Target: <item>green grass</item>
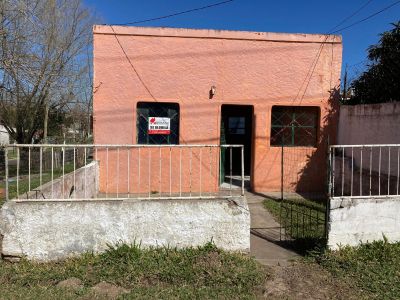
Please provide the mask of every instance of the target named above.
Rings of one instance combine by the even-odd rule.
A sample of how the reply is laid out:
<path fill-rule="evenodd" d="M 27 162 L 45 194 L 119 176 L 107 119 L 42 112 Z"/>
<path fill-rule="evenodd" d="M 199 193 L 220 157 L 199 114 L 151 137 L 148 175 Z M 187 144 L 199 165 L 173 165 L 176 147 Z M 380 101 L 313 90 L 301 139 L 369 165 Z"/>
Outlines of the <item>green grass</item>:
<path fill-rule="evenodd" d="M 21 177 L 19 181 L 19 194 L 21 195 L 29 191 L 29 182 L 28 177 L 25 173 L 20 175 Z M 38 173 L 31 173 L 31 190 L 32 190 L 40 186 L 40 177 Z M 9 199 L 14 199 L 17 195 L 17 186 L 16 181 L 11 181 L 13 182 L 9 182 Z M 48 172 L 44 172 L 42 175 L 42 184 L 44 184 L 51 181 L 52 175 Z M 53 172 L 53 178 L 56 179 L 62 176 L 63 174 L 62 168 L 56 168 Z M 65 175 L 73 171 L 74 169 L 73 163 L 65 164 L 64 171 Z M 0 197 L 0 208 L 5 201 L 5 197 Z M 5 188 L 5 181 L 0 182 L 0 188 Z"/>
<path fill-rule="evenodd" d="M 266 199 L 263 203 L 265 208 L 270 211 L 275 218 L 286 230 L 287 235 L 294 239 L 305 238 L 316 238 L 323 237 L 325 234 L 324 225 L 325 227 L 325 206 L 305 199 L 299 200 L 283 200 L 283 201 L 272 199 Z"/>
<path fill-rule="evenodd" d="M 312 250 L 316 247 L 320 248 L 324 246 L 326 242 L 325 229 L 325 207 L 323 204 L 314 202 L 306 199 L 299 199 L 291 200 L 285 199 L 284 201 L 268 198 L 263 203 L 264 207 L 272 214 L 275 219 L 282 227 L 282 234 L 281 239 L 291 243 L 294 248 L 300 253 L 306 254 L 309 250 Z"/>
<path fill-rule="evenodd" d="M 266 277 L 265 271 L 253 259 L 239 253 L 228 253 L 216 248 L 213 244 L 209 243 L 202 247 L 181 249 L 161 248 L 142 249 L 137 245 L 128 246 L 124 244 L 111 249 L 100 255 L 87 254 L 61 262 L 47 263 L 35 263 L 23 260 L 19 263 L 8 263 L 0 260 L 0 299 L 28 298 L 33 299 L 53 299 L 57 297 L 64 299 L 74 299 L 90 294 L 90 288 L 99 282 L 104 281 L 129 289 L 130 293 L 123 297 L 132 298 L 145 298 L 150 299 L 159 298 L 190 299 L 195 298 L 216 299 L 242 299 L 255 298 L 260 291 Z M 76 277 L 82 280 L 85 288 L 76 292 L 59 290 L 55 285 L 60 281 L 72 277 Z"/>
<path fill-rule="evenodd" d="M 313 259 L 336 276 L 350 281 L 370 295 L 369 298 L 378 299 L 400 299 L 400 243 L 396 243 L 390 244 L 385 240 L 366 244 L 362 244 L 357 247 L 344 247 L 337 251 L 326 251 L 313 257 Z"/>

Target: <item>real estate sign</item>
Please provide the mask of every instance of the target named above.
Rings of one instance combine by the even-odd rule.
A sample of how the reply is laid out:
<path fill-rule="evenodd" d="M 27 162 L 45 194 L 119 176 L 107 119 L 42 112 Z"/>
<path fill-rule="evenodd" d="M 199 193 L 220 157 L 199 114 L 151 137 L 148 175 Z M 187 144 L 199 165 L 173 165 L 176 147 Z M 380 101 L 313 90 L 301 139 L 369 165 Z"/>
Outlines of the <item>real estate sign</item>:
<path fill-rule="evenodd" d="M 162 117 L 149 117 L 148 120 L 148 134 L 170 134 L 170 118 Z"/>

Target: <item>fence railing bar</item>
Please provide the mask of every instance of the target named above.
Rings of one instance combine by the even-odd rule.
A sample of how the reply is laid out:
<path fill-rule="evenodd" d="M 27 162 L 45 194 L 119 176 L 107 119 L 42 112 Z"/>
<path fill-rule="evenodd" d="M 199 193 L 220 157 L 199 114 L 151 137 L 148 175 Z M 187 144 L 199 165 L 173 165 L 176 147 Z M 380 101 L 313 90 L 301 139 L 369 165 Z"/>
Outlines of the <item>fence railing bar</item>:
<path fill-rule="evenodd" d="M 151 152 L 151 148 L 149 148 L 148 165 L 148 198 L 151 198 L 151 155 L 152 157 Z"/>
<path fill-rule="evenodd" d="M 354 169 L 354 149 L 352 146 L 351 151 L 351 189 L 350 191 L 352 197 L 353 194 L 353 185 Z"/>
<path fill-rule="evenodd" d="M 199 193 L 201 197 L 202 194 L 202 148 L 200 148 L 199 155 L 199 191 L 200 189 Z"/>
<path fill-rule="evenodd" d="M 130 194 L 130 155 L 131 149 L 129 148 L 127 148 L 127 190 L 129 196 Z"/>
<path fill-rule="evenodd" d="M 31 150 L 29 147 L 28 152 L 28 186 L 30 192 L 31 190 Z"/>
<path fill-rule="evenodd" d="M 232 148 L 229 148 L 230 150 L 229 149 L 230 153 L 230 189 L 229 193 L 231 197 L 232 193 Z"/>
<path fill-rule="evenodd" d="M 392 170 L 390 170 L 391 164 L 391 147 L 389 147 L 388 150 L 388 188 L 387 186 L 388 195 L 390 195 L 390 181 L 391 175 L 390 171 Z"/>
<path fill-rule="evenodd" d="M 170 146 L 169 151 L 169 194 L 171 197 L 172 193 L 172 149 Z"/>
<path fill-rule="evenodd" d="M 213 182 L 212 177 L 212 149 L 213 148 L 209 147 L 210 164 L 209 166 L 210 168 L 210 181 L 209 179 L 210 184 Z M 210 196 L 212 193 L 212 188 L 210 185 Z"/>
<path fill-rule="evenodd" d="M 361 148 L 360 151 L 360 197 L 362 194 L 362 178 L 363 162 L 363 148 Z"/>
<path fill-rule="evenodd" d="M 65 160 L 66 152 L 64 146 L 62 149 L 63 158 L 62 167 L 62 180 L 63 184 L 62 189 L 63 197 L 65 197 L 65 175 L 64 177 L 65 173 Z"/>
<path fill-rule="evenodd" d="M 182 196 L 182 148 L 179 148 L 179 195 Z"/>
<path fill-rule="evenodd" d="M 141 150 L 139 147 L 138 152 L 138 194 L 142 193 L 141 192 L 141 188 L 140 190 L 141 186 L 140 184 L 141 182 L 141 158 L 140 153 L 141 155 Z"/>
<path fill-rule="evenodd" d="M 355 147 L 353 148 L 371 147 L 400 147 L 400 144 L 361 144 L 357 145 L 355 144 L 353 145 L 330 145 L 331 148 L 348 148 Z"/>
<path fill-rule="evenodd" d="M 108 198 L 108 187 L 109 183 L 108 185 L 109 179 L 109 149 L 107 146 L 106 151 L 106 198 Z"/>
<path fill-rule="evenodd" d="M 341 192 L 343 197 L 344 193 L 344 159 L 345 161 L 344 156 L 345 158 L 344 153 L 344 147 L 342 150 L 342 163 L 341 178 L 341 185 L 342 190 Z"/>
<path fill-rule="evenodd" d="M 378 192 L 379 190 L 378 194 L 381 195 L 381 154 L 382 150 L 381 152 L 382 148 L 380 146 L 379 148 L 379 165 L 378 169 L 379 167 L 378 183 Z"/>
<path fill-rule="evenodd" d="M 397 187 L 396 192 L 398 196 L 399 194 L 399 185 L 400 169 L 400 146 L 397 150 Z"/>
<path fill-rule="evenodd" d="M 161 148 L 159 148 L 159 193 L 161 197 L 162 191 L 161 183 L 162 171 L 162 157 Z"/>
<path fill-rule="evenodd" d="M 372 192 L 372 153 L 373 149 L 371 146 L 370 151 L 370 161 L 369 176 L 369 193 L 371 196 Z"/>
<path fill-rule="evenodd" d="M 28 190 L 27 197 L 34 198 L 36 196 L 28 192 L 38 185 L 42 186 L 50 180 L 49 171 L 51 171 L 51 182 L 48 189 L 42 191 L 43 201 L 55 200 L 59 198 L 65 200 L 70 199 L 79 200 L 88 198 L 97 199 L 129 198 L 138 183 L 138 195 L 133 198 L 141 197 L 140 192 L 146 193 L 146 182 L 142 187 L 141 171 L 141 160 L 146 158 L 141 156 L 148 153 L 148 194 L 146 198 L 154 198 L 177 197 L 177 186 L 173 187 L 172 157 L 174 149 L 177 145 L 167 145 L 169 150 L 169 179 L 168 172 L 163 165 L 168 163 L 168 158 L 163 156 L 168 154 L 163 152 L 165 147 L 158 147 L 159 180 L 158 185 L 158 193 L 155 192 L 157 184 L 154 172 L 157 172 L 157 159 L 152 157 L 156 145 L 148 147 L 148 151 L 140 151 L 148 145 L 138 146 L 138 169 L 132 168 L 136 162 L 132 153 L 132 148 L 125 147 L 98 145 L 79 145 L 79 146 L 64 144 L 52 146 L 42 144 L 27 147 L 24 158 L 28 160 L 28 171 L 25 167 L 24 175 L 28 173 L 24 180 L 28 181 L 23 193 Z M 198 197 L 203 199 L 205 195 L 211 196 L 230 197 L 236 194 L 244 195 L 244 149 L 242 145 L 212 145 L 208 147 L 201 145 L 189 146 L 185 145 L 179 148 L 179 197 Z M 213 184 L 214 180 L 219 181 L 218 170 L 213 171 L 214 167 L 224 167 L 221 159 L 212 156 L 224 154 L 220 150 L 229 148 L 229 194 L 227 191 L 226 186 L 222 187 L 217 184 L 217 190 Z M 233 177 L 233 156 L 234 152 L 233 148 L 241 148 L 241 188 L 235 191 L 236 181 Z M 97 195 L 92 195 L 91 182 L 91 168 L 86 166 L 92 161 L 93 153 L 98 163 L 99 177 L 94 178 L 100 189 Z M 19 197 L 21 186 L 19 179 L 21 165 L 21 145 L 13 145 L 17 152 L 17 199 L 24 200 L 25 198 Z M 189 153 L 182 153 L 188 147 Z M 205 152 L 209 152 L 209 162 Z M 208 162 L 210 167 L 209 173 L 207 167 Z M 8 173 L 10 168 L 8 163 L 7 167 Z M 7 196 L 11 193 L 8 189 Z M 221 177 L 221 183 L 225 180 Z M 167 189 L 169 183 L 169 194 Z M 214 148 L 217 152 L 212 152 Z M 49 167 L 51 160 L 51 170 Z M 174 158 L 178 156 L 174 154 Z"/>
<path fill-rule="evenodd" d="M 5 200 L 8 201 L 9 199 L 9 172 L 8 155 L 8 149 L 7 145 L 4 149 L 4 157 L 5 163 L 4 161 L 5 173 Z"/>
<path fill-rule="evenodd" d="M 21 158 L 19 151 L 19 148 L 17 148 L 17 199 L 19 199 L 19 166 Z"/>
<path fill-rule="evenodd" d="M 53 200 L 54 198 L 54 147 L 51 147 L 51 193 Z"/>
<path fill-rule="evenodd" d="M 332 161 L 333 159 L 332 168 L 332 196 L 335 196 L 335 179 L 336 175 L 335 170 L 335 149 L 337 148 L 331 148 L 332 150 Z"/>
<path fill-rule="evenodd" d="M 119 153 L 120 148 L 117 148 L 117 182 L 116 186 L 117 192 L 117 199 L 119 196 L 119 187 L 120 175 L 119 177 L 120 173 L 120 151 Z"/>
<path fill-rule="evenodd" d="M 190 196 L 192 196 L 192 149 L 190 146 L 189 150 L 190 148 L 190 154 L 189 169 L 190 167 L 189 174 L 190 174 L 189 177 L 190 182 L 189 183 L 189 188 Z"/>
<path fill-rule="evenodd" d="M 244 145 L 241 149 L 241 195 L 244 196 Z"/>
<path fill-rule="evenodd" d="M 84 196 L 86 199 L 87 195 L 87 166 L 86 168 L 87 164 L 87 149 L 85 146 L 84 151 Z"/>
<path fill-rule="evenodd" d="M 43 147 L 39 148 L 39 186 L 42 186 L 42 164 L 43 158 L 42 160 L 43 152 L 43 148 L 41 148 Z"/>
<path fill-rule="evenodd" d="M 171 147 L 182 148 L 202 148 L 206 147 L 217 148 L 240 148 L 244 145 L 236 144 L 176 144 L 178 145 L 170 144 L 6 144 L 5 146 L 11 147 L 32 148 L 48 147 L 61 148 L 67 147 L 72 148 L 72 147 L 81 148 L 87 147 L 108 148 L 167 148 Z"/>

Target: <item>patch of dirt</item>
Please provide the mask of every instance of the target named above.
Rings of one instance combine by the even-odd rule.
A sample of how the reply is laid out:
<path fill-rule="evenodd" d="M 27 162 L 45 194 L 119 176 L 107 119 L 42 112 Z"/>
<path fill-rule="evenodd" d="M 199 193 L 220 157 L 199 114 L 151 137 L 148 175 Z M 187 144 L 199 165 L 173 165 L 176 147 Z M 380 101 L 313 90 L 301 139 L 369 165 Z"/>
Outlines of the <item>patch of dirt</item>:
<path fill-rule="evenodd" d="M 272 275 L 265 284 L 265 289 L 263 295 L 263 299 L 350 299 L 365 299 L 367 296 L 350 284 L 332 276 L 330 273 L 318 265 L 313 263 L 295 262 L 288 266 L 275 266 L 271 267 L 270 271 Z"/>
<path fill-rule="evenodd" d="M 221 265 L 221 261 L 219 253 L 215 251 L 211 251 L 205 256 L 201 256 L 196 259 L 196 265 L 200 266 L 205 268 L 213 266 L 217 266 Z"/>
<path fill-rule="evenodd" d="M 72 277 L 65 280 L 59 282 L 56 286 L 59 288 L 68 289 L 74 291 L 76 291 L 84 288 L 83 282 L 79 279 L 74 277 Z"/>
<path fill-rule="evenodd" d="M 91 291 L 97 296 L 99 296 L 106 299 L 116 299 L 123 294 L 129 293 L 130 292 L 126 289 L 122 287 L 111 284 L 104 281 L 97 284 L 91 288 Z"/>

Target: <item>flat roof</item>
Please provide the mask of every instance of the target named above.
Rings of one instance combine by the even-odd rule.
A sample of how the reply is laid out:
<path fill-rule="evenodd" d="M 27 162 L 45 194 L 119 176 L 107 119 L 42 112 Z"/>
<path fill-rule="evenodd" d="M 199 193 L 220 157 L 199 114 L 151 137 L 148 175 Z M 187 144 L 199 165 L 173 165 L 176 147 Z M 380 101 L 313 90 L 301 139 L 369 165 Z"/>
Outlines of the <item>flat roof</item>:
<path fill-rule="evenodd" d="M 160 27 L 146 27 L 126 26 L 104 25 L 93 25 L 93 34 L 115 35 L 113 34 L 121 35 L 142 36 L 165 37 L 192 38 L 217 39 L 242 40 L 264 41 L 281 42 L 310 43 L 342 43 L 342 39 L 341 35 L 314 34 L 292 33 L 261 32 L 243 31 L 218 30 L 212 29 L 194 29 L 182 28 Z"/>

